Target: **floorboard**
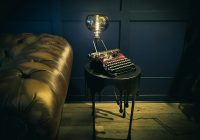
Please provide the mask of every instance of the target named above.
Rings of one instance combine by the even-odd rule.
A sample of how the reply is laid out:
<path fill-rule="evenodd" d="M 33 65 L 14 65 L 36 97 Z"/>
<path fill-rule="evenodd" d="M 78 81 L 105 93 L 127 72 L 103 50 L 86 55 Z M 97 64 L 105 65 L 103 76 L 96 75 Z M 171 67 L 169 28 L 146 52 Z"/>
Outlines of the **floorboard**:
<path fill-rule="evenodd" d="M 200 131 L 199 126 L 194 119 L 185 115 L 180 109 L 180 103 L 144 103 L 136 102 L 135 104 L 133 124 L 132 133 L 132 140 L 200 140 Z M 92 108 L 90 103 L 72 103 L 68 104 L 65 104 L 62 118 L 59 136 L 59 140 L 92 140 L 92 119 L 91 112 Z M 122 118 L 122 114 L 119 113 L 119 106 L 115 103 L 96 103 L 96 124 L 97 140 L 121 140 L 126 139 L 128 131 L 128 127 L 130 114 L 130 106 L 127 110 L 126 118 Z"/>

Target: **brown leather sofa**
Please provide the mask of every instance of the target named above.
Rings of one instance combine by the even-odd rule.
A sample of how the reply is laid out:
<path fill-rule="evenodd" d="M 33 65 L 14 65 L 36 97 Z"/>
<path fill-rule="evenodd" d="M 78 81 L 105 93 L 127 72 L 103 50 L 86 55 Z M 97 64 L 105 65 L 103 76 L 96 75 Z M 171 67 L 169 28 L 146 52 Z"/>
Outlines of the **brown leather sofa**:
<path fill-rule="evenodd" d="M 57 139 L 62 112 L 63 107 L 67 93 L 72 65 L 73 54 L 69 43 L 63 38 L 58 36 L 47 34 L 34 35 L 29 33 L 25 33 L 17 35 L 4 35 L 0 41 L 0 75 L 0 140 L 53 140 Z"/>

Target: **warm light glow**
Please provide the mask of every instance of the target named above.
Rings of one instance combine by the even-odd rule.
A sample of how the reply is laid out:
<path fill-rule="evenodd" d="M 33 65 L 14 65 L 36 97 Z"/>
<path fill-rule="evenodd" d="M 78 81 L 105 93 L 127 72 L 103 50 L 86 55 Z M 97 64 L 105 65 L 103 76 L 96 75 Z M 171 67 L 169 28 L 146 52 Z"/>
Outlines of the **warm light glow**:
<path fill-rule="evenodd" d="M 95 33 L 95 38 L 100 38 L 100 33 L 101 33 L 100 29 L 99 16 L 100 15 L 96 15 L 96 21 L 95 26 L 95 30 L 94 35 Z"/>
<path fill-rule="evenodd" d="M 86 25 L 88 29 L 94 32 L 94 38 L 99 39 L 100 39 L 100 36 L 101 32 L 105 30 L 106 28 L 107 30 L 108 24 L 108 17 L 103 15 L 98 15 L 99 14 L 95 15 L 88 15 L 86 19 Z"/>

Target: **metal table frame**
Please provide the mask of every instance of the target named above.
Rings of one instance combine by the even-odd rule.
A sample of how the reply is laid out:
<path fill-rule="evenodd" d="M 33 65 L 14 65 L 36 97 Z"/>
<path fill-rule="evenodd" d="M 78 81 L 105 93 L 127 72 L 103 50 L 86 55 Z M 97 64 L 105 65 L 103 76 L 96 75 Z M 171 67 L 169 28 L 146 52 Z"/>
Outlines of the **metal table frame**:
<path fill-rule="evenodd" d="M 101 92 L 106 86 L 112 85 L 118 89 L 119 89 L 120 93 L 119 99 L 120 113 L 123 113 L 123 118 L 127 117 L 126 116 L 126 109 L 128 100 L 127 99 L 131 94 L 132 96 L 131 103 L 132 101 L 131 107 L 131 111 L 129 125 L 127 140 L 131 140 L 131 133 L 133 117 L 134 107 L 136 95 L 138 94 L 139 90 L 139 83 L 141 74 L 141 70 L 138 65 L 137 67 L 136 65 L 136 71 L 128 74 L 126 75 L 115 77 L 110 77 L 105 75 L 101 73 L 98 73 L 94 71 L 91 69 L 90 68 L 89 64 L 86 64 L 85 67 L 85 82 L 86 94 L 90 93 L 92 97 L 92 109 L 93 129 L 93 140 L 96 140 L 95 120 L 96 116 L 96 111 L 95 107 L 96 99 L 96 94 Z M 124 107 L 122 110 L 122 105 L 124 101 Z M 98 95 L 101 96 L 101 94 Z"/>

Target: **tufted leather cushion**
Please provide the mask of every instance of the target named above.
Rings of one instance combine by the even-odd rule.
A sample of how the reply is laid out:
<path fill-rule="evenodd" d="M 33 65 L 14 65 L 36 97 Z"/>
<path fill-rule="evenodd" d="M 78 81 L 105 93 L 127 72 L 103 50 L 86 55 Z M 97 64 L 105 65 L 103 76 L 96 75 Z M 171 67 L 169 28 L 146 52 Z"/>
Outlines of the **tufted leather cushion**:
<path fill-rule="evenodd" d="M 0 139 L 13 139 L 28 140 L 26 139 L 35 140 L 51 140 L 56 139 L 60 123 L 63 105 L 65 101 L 69 82 L 73 56 L 70 44 L 63 38 L 58 36 L 46 34 L 36 35 L 26 33 L 15 36 L 13 35 L 5 35 L 0 41 L 0 113 Z"/>

